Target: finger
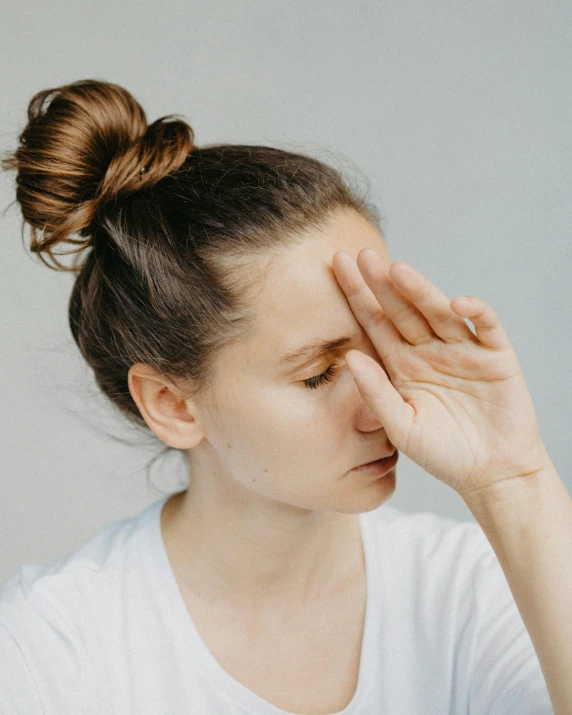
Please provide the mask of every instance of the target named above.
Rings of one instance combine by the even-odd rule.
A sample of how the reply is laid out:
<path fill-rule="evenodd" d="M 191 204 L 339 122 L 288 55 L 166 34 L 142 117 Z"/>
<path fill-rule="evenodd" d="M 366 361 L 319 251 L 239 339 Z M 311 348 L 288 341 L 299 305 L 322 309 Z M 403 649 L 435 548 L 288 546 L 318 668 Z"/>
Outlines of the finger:
<path fill-rule="evenodd" d="M 381 307 L 379 297 L 380 290 L 378 285 L 378 296 L 374 295 L 353 258 L 343 251 L 337 251 L 332 260 L 332 265 L 338 282 L 342 288 L 353 312 L 357 319 L 368 334 L 379 354 L 383 357 L 397 345 L 413 340 L 412 333 L 405 328 L 406 335 L 402 334 L 388 316 L 386 310 L 391 300 L 391 294 L 384 302 L 384 308 Z M 435 337 L 430 330 L 428 324 L 411 305 L 411 319 L 420 319 L 421 325 L 416 332 L 417 336 L 422 331 Z M 407 304 L 391 284 L 391 279 L 387 276 L 387 281 L 389 285 L 389 293 L 393 292 L 397 297 L 396 303 L 403 308 Z M 395 307 L 393 313 L 395 317 Z"/>
<path fill-rule="evenodd" d="M 351 371 L 360 393 L 372 411 L 380 420 L 391 443 L 400 451 L 406 450 L 415 418 L 415 411 L 413 407 L 403 400 L 400 394 L 392 384 L 383 368 L 372 358 L 358 350 L 349 350 L 344 357 Z"/>
<path fill-rule="evenodd" d="M 358 254 L 356 264 L 361 275 L 361 283 L 369 288 L 385 314 L 387 315 L 398 331 L 409 344 L 416 345 L 434 340 L 436 336 L 428 322 L 415 306 L 399 291 L 390 274 L 389 267 L 379 254 L 373 249 L 362 249 Z"/>
<path fill-rule="evenodd" d="M 388 355 L 405 342 L 402 336 L 380 306 L 379 302 L 365 282 L 354 260 L 345 251 L 339 251 L 333 256 L 332 265 L 337 281 L 344 293 L 353 313 L 368 335 L 378 354 L 385 362 Z"/>
<path fill-rule="evenodd" d="M 498 317 L 493 309 L 483 300 L 477 297 L 471 296 L 462 296 L 451 301 L 451 308 L 460 316 L 468 319 L 473 323 L 478 340 L 484 345 L 491 348 L 500 350 L 513 349 L 510 341 Z"/>
<path fill-rule="evenodd" d="M 389 272 L 392 280 L 399 290 L 420 312 L 426 319 L 435 334 L 440 337 L 443 341 L 453 343 L 469 340 L 476 342 L 475 337 L 469 327 L 451 308 L 451 301 L 443 292 L 434 285 L 416 268 L 402 261 L 398 261 L 390 265 Z"/>

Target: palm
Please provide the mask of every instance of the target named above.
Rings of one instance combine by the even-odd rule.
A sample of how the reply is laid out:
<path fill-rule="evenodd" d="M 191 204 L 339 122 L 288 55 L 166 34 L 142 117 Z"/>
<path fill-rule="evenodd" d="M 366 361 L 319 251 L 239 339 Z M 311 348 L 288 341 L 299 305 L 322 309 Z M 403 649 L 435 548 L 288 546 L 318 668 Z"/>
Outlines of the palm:
<path fill-rule="evenodd" d="M 348 351 L 346 360 L 365 399 L 382 422 L 389 439 L 396 447 L 425 470 L 460 493 L 466 493 L 500 480 L 525 473 L 534 468 L 542 452 L 534 407 L 516 355 L 492 309 L 478 298 L 472 298 L 464 313 L 471 316 L 477 335 L 473 334 L 461 316 L 462 304 L 452 302 L 416 270 L 403 263 L 393 264 L 389 270 L 378 254 L 367 249 L 358 255 L 359 272 L 355 264 L 337 252 L 332 263 L 339 283 L 346 295 L 354 313 L 368 334 L 379 356 L 375 361 L 357 351 Z"/>
<path fill-rule="evenodd" d="M 409 420 L 405 422 L 395 419 L 385 426 L 388 435 L 393 444 L 428 472 L 451 486 L 469 489 L 483 485 L 490 475 L 494 475 L 496 455 L 522 450 L 523 441 L 534 445 L 538 427 L 531 400 L 514 352 L 485 353 L 471 341 L 463 345 L 448 345 L 437 339 L 430 344 L 398 350 L 385 363 L 386 371 L 394 388 L 411 408 Z M 527 465 L 530 457 L 524 453 Z M 527 433 L 530 440 L 523 439 Z"/>

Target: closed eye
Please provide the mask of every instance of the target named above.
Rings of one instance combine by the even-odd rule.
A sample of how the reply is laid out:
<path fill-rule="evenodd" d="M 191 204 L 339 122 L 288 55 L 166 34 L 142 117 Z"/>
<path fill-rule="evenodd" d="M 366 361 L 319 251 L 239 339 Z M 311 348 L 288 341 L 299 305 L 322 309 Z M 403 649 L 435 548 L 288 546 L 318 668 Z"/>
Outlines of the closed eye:
<path fill-rule="evenodd" d="M 337 373 L 337 369 L 334 365 L 330 365 L 323 373 L 314 377 L 307 379 L 303 381 L 306 387 L 314 389 L 328 382 L 331 382 L 333 376 Z"/>

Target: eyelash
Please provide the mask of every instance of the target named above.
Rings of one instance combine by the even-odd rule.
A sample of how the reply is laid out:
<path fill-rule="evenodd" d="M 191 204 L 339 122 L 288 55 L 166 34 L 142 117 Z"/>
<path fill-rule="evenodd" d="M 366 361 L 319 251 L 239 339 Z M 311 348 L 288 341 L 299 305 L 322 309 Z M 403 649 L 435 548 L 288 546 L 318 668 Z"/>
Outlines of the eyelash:
<path fill-rule="evenodd" d="M 331 378 L 337 373 L 337 369 L 334 365 L 330 365 L 323 373 L 317 376 L 307 379 L 303 381 L 307 388 L 315 389 L 324 384 L 328 382 L 331 382 Z"/>

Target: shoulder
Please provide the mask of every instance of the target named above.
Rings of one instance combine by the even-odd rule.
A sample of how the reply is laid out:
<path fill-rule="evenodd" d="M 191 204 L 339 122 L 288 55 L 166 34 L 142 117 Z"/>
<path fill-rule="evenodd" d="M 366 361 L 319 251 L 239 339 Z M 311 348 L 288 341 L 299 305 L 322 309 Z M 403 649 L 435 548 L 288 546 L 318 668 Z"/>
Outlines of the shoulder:
<path fill-rule="evenodd" d="M 76 712 L 84 712 L 85 698 L 98 686 L 93 680 L 92 653 L 100 646 L 100 634 L 110 629 L 115 631 L 116 613 L 125 596 L 126 589 L 140 589 L 142 554 L 148 553 L 147 542 L 154 512 L 160 500 L 137 515 L 106 525 L 90 537 L 76 550 L 49 563 L 26 564 L 20 567 L 0 590 L 0 712 L 31 715 L 42 713 L 47 703 L 54 712 L 68 712 L 72 703 Z"/>
<path fill-rule="evenodd" d="M 383 504 L 382 506 L 366 515 L 379 539 L 391 544 L 393 549 L 426 559 L 434 560 L 462 556 L 478 559 L 486 553 L 490 553 L 491 547 L 483 531 L 476 521 L 463 521 L 428 511 L 409 512 L 390 504 Z"/>
<path fill-rule="evenodd" d="M 484 586 L 483 571 L 491 566 L 496 557 L 483 531 L 476 521 L 461 521 L 428 511 L 418 512 L 407 512 L 390 504 L 385 504 L 367 515 L 377 551 L 377 558 L 384 581 L 397 598 L 402 598 L 405 593 L 414 594 L 412 607 L 417 607 L 419 600 L 428 599 L 437 607 L 451 608 L 454 603 L 461 608 L 474 607 L 475 592 Z"/>
<path fill-rule="evenodd" d="M 0 590 L 0 633 L 3 633 L 5 648 L 9 640 L 17 644 L 26 659 L 41 651 L 72 656 L 96 609 L 115 597 L 121 588 L 125 575 L 137 559 L 140 549 L 141 539 L 145 538 L 144 519 L 156 503 L 139 514 L 104 526 L 89 538 L 76 550 L 48 563 L 30 563 L 20 566 Z"/>
<path fill-rule="evenodd" d="M 68 602 L 70 607 L 76 605 L 77 592 L 87 587 L 89 582 L 117 567 L 119 561 L 128 554 L 131 540 L 136 536 L 141 515 L 108 524 L 97 531 L 75 550 L 48 563 L 28 563 L 20 566 L 0 590 L 0 621 L 8 616 L 13 617 L 19 605 L 37 609 L 43 612 L 57 612 L 62 599 Z"/>

